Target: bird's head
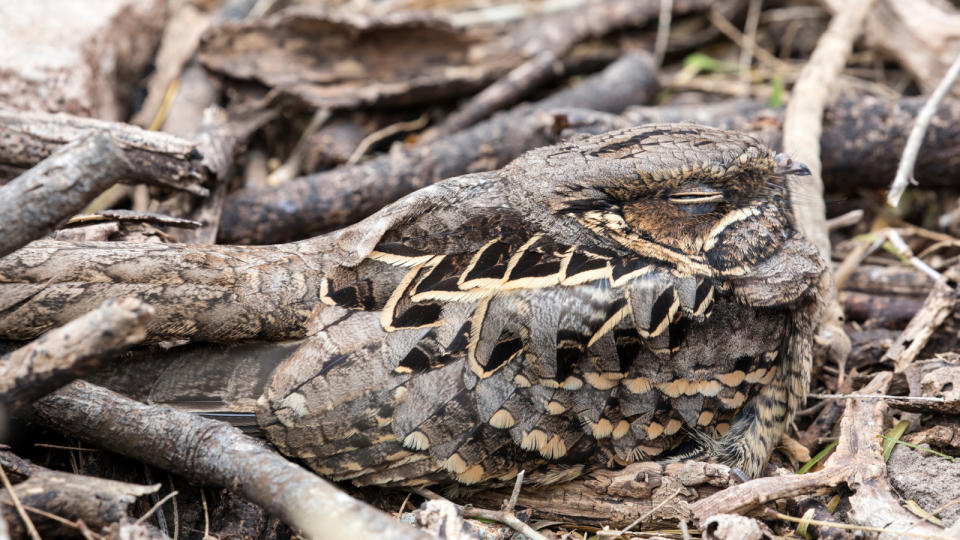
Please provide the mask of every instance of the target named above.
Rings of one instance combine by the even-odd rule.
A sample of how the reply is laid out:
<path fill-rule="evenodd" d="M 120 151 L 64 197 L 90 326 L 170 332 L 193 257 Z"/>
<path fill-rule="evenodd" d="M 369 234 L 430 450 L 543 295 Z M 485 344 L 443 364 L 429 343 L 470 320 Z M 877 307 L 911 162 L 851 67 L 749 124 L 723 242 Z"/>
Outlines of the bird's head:
<path fill-rule="evenodd" d="M 525 166 L 541 166 L 542 184 L 531 183 L 514 189 L 528 191 L 531 201 L 543 205 L 552 217 L 576 223 L 602 239 L 646 256 L 672 263 L 683 272 L 736 275 L 765 257 L 793 233 L 791 205 L 786 175 L 810 174 L 806 167 L 770 150 L 754 138 L 739 133 L 690 124 L 646 125 L 578 140 L 574 144 L 542 153 Z"/>

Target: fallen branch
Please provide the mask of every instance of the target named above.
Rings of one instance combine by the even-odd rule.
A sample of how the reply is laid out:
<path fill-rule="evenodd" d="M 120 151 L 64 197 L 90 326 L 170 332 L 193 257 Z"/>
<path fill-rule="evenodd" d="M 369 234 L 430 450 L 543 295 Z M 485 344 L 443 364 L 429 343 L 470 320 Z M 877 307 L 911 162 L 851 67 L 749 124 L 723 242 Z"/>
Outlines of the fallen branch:
<path fill-rule="evenodd" d="M 26 244 L 51 232 L 61 223 L 80 211 L 102 192 L 131 173 L 132 166 L 107 134 L 98 132 L 86 135 L 60 149 L 39 164 L 0 188 L 0 229 L 3 233 L 0 237 L 0 256 L 7 255 Z"/>
<path fill-rule="evenodd" d="M 357 500 L 353 499 L 312 473 L 292 463 L 229 425 L 163 407 L 145 405 L 83 381 L 76 381 L 33 404 L 30 419 L 70 436 L 187 477 L 196 482 L 235 491 L 280 517 L 283 521 L 314 539 L 340 539 L 347 533 L 351 538 L 420 539 L 428 536 Z"/>
<path fill-rule="evenodd" d="M 154 310 L 136 298 L 123 298 L 119 300 L 108 300 L 95 310 L 45 335 L 0 359 L 0 402 L 14 413 L 18 410 L 74 379 L 95 371 L 114 355 L 142 341 L 146 335 L 146 324 L 152 316 Z"/>
<path fill-rule="evenodd" d="M 266 247 L 252 247 L 114 242 L 79 244 L 39 241 L 0 260 L 0 335 L 12 340 L 30 340 L 93 309 L 106 299 L 119 296 L 135 296 L 151 303 L 157 314 L 147 325 L 148 341 L 189 338 L 221 342 L 248 339 L 284 340 L 302 338 L 307 317 L 318 300 L 320 271 L 316 267 L 318 257 L 308 249 L 308 243 Z"/>
<path fill-rule="evenodd" d="M 202 184 L 206 179 L 208 174 L 201 164 L 201 156 L 192 142 L 164 133 L 147 131 L 132 125 L 73 116 L 62 113 L 54 114 L 20 111 L 0 108 L 0 138 L 5 144 L 0 145 L 0 163 L 25 168 L 30 167 L 54 154 L 61 147 L 82 137 L 91 131 L 106 132 L 132 165 L 126 179 L 132 182 L 166 186 L 200 196 L 207 196 L 209 192 Z"/>
<path fill-rule="evenodd" d="M 893 362 L 897 373 L 903 372 L 917 357 L 935 331 L 954 310 L 959 292 L 956 288 L 956 284 L 944 279 L 936 282 L 920 310 L 911 320 L 902 333 L 884 355 L 882 360 Z M 958 268 L 947 270 L 953 278 L 957 277 Z"/>

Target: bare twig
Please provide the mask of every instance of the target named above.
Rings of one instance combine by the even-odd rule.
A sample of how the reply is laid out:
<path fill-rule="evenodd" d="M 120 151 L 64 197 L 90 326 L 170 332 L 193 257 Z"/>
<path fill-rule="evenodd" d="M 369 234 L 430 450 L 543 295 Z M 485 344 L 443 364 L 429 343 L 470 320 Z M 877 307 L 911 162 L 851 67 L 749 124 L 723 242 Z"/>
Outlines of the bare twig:
<path fill-rule="evenodd" d="M 547 540 L 547 538 L 522 521 L 512 512 L 498 511 L 469 507 L 463 507 L 463 515 L 467 518 L 473 518 L 486 519 L 505 524 L 521 534 L 533 540 Z"/>
<path fill-rule="evenodd" d="M 895 176 L 887 195 L 887 204 L 896 207 L 912 176 L 917 157 L 928 127 L 940 104 L 960 75 L 960 56 L 959 54 L 924 106 L 917 115 L 916 123 L 910 133 Z"/>
<path fill-rule="evenodd" d="M 54 330 L 25 346 L 5 356 L 0 363 L 0 402 L 15 411 L 56 389 L 75 378 L 81 377 L 101 367 L 107 359 L 128 348 L 141 342 L 146 336 L 146 325 L 153 315 L 153 308 L 135 298 L 109 299 L 93 311 Z"/>
<path fill-rule="evenodd" d="M 416 131 L 426 126 L 429 120 L 429 115 L 424 114 L 417 118 L 404 122 L 398 122 L 377 130 L 363 138 L 349 157 L 346 164 L 351 165 L 357 163 L 369 151 L 370 147 L 378 142 L 401 133 L 409 131 Z"/>
<path fill-rule="evenodd" d="M 34 540 L 41 540 L 39 533 L 27 514 L 20 500 L 2 467 L 0 467 L 0 478 L 14 505 L 16 510 L 28 532 L 29 536 Z"/>
<path fill-rule="evenodd" d="M 662 66 L 669 42 L 670 32 L 672 17 L 673 0 L 660 0 L 660 9 L 658 19 L 658 24 L 654 52 L 655 61 L 657 66 Z"/>
<path fill-rule="evenodd" d="M 87 135 L 67 145 L 0 189 L 0 256 L 8 254 L 29 242 L 43 236 L 52 231 L 62 222 L 79 212 L 101 193 L 118 181 L 131 174 L 132 166 L 108 134 L 97 132 Z M 4 123 L 0 112 L 0 127 Z"/>

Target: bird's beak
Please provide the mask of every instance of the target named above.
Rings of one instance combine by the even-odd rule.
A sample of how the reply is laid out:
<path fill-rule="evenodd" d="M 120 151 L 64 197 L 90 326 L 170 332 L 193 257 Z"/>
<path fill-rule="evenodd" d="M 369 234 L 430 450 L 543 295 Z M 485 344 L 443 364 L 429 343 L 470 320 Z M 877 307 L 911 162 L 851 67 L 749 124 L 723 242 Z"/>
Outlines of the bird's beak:
<path fill-rule="evenodd" d="M 787 154 L 779 153 L 775 156 L 777 167 L 776 176 L 783 176 L 791 175 L 800 176 L 806 176 L 811 174 L 811 172 L 807 166 L 801 163 L 794 161 Z"/>

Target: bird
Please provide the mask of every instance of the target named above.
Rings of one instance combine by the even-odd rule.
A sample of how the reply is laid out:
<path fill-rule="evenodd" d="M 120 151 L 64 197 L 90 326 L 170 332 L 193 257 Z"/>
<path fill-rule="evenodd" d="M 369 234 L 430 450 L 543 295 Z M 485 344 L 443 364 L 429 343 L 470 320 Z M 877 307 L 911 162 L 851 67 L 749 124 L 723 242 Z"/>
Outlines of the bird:
<path fill-rule="evenodd" d="M 721 463 L 758 477 L 804 399 L 810 375 L 814 329 L 819 313 L 824 262 L 796 226 L 788 177 L 809 174 L 807 168 L 744 134 L 684 123 L 644 125 L 598 135 L 574 137 L 560 144 L 528 151 L 501 169 L 452 178 L 414 192 L 360 222 L 326 236 L 324 275 L 305 343 L 277 369 L 256 406 L 258 424 L 277 449 L 331 479 L 360 485 L 490 485 L 508 483 L 522 470 L 539 471 L 541 484 L 569 480 L 594 467 L 617 467 L 641 460 L 672 461 L 694 459 Z"/>

